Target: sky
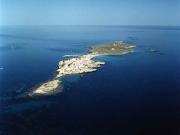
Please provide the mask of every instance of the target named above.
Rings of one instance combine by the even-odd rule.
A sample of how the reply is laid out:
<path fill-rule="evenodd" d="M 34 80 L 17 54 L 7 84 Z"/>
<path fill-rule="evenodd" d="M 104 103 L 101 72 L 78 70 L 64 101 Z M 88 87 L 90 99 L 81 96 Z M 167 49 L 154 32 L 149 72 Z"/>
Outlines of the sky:
<path fill-rule="evenodd" d="M 155 25 L 176 26 L 180 26 L 180 0 L 0 0 L 0 25 Z"/>

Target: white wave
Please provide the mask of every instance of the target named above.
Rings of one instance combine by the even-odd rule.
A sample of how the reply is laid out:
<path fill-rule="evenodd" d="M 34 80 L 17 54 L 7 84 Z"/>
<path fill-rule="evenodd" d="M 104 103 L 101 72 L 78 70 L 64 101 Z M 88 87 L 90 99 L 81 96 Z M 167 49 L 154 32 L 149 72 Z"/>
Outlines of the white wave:
<path fill-rule="evenodd" d="M 65 55 L 62 57 L 79 57 L 81 55 Z"/>

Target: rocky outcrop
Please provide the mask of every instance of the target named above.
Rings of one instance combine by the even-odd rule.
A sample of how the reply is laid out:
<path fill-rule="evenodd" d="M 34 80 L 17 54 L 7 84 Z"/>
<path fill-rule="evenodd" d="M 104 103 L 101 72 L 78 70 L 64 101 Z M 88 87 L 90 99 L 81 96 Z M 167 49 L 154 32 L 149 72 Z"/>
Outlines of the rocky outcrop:
<path fill-rule="evenodd" d="M 62 89 L 60 87 L 61 81 L 57 79 L 55 79 L 44 83 L 37 87 L 33 89 L 34 90 L 27 94 L 30 96 L 39 95 L 50 95 L 58 92 L 58 90 L 61 91 Z"/>
<path fill-rule="evenodd" d="M 149 48 L 148 51 L 152 53 L 157 52 L 159 51 L 155 48 Z"/>

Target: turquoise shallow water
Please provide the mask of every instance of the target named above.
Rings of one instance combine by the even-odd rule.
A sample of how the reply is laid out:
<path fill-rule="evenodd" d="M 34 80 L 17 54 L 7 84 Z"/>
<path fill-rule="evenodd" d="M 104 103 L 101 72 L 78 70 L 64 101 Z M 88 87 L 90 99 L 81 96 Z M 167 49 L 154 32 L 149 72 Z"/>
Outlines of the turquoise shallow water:
<path fill-rule="evenodd" d="M 178 134 L 179 122 L 178 116 L 179 108 L 179 92 L 180 70 L 179 72 L 180 62 L 179 56 L 180 48 L 180 27 L 164 27 L 158 26 L 154 27 L 136 26 L 131 27 L 125 26 L 27 26 L 7 26 L 0 28 L 0 129 L 0 133 L 4 135 L 24 134 L 33 135 L 59 134 L 64 135 L 105 134 L 103 135 L 122 134 Z M 63 55 L 81 55 L 87 53 L 90 46 L 120 40 L 133 44 L 137 46 L 134 53 L 121 56 L 114 56 L 98 57 L 97 59 L 107 62 L 97 72 L 85 74 L 82 77 L 77 75 L 64 78 L 64 91 L 54 96 L 34 98 L 21 98 L 19 95 L 23 94 L 36 85 L 52 78 L 57 67 L 57 63 L 64 58 Z M 153 53 L 147 52 L 149 48 L 156 48 L 159 52 Z"/>

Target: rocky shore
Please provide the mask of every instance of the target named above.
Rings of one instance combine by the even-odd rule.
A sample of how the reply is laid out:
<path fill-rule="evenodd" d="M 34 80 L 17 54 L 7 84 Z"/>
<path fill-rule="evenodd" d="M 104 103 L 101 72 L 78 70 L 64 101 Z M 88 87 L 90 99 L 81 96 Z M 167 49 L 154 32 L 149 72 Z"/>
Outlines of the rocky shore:
<path fill-rule="evenodd" d="M 35 88 L 30 92 L 28 94 L 29 96 L 40 95 L 50 95 L 61 91 L 62 90 L 61 85 L 62 87 L 61 82 L 59 79 L 53 79 L 55 80 L 48 81 Z"/>
<path fill-rule="evenodd" d="M 129 45 L 126 43 L 120 41 L 116 41 L 116 42 L 109 44 L 101 45 L 92 47 L 89 53 L 88 54 L 73 58 L 67 59 L 68 60 L 63 60 L 58 63 L 58 67 L 56 76 L 55 76 L 54 80 L 51 80 L 44 83 L 34 89 L 28 94 L 29 96 L 38 95 L 50 95 L 56 93 L 57 93 L 58 89 L 60 91 L 62 91 L 61 81 L 61 77 L 68 75 L 85 73 L 97 71 L 96 70 L 102 66 L 106 62 L 96 61 L 93 59 L 94 58 L 101 55 L 121 55 L 133 52 L 133 48 L 136 46 Z"/>

